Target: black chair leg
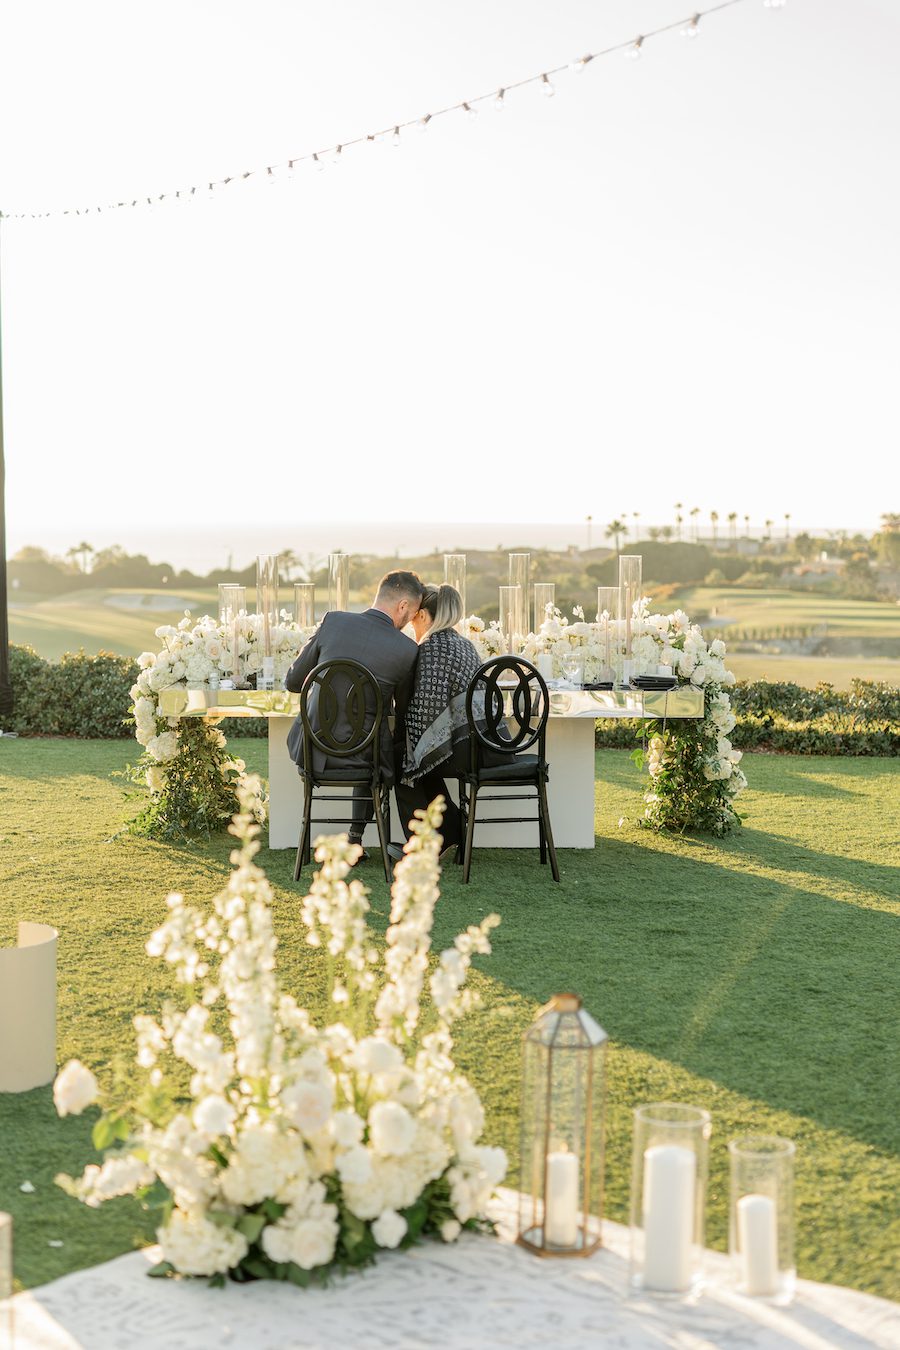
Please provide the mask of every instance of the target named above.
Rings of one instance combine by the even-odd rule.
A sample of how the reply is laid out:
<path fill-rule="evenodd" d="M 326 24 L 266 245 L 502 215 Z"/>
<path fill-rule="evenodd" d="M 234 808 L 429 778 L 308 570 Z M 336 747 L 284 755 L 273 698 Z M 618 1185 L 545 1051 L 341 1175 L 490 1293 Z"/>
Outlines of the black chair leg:
<path fill-rule="evenodd" d="M 304 780 L 304 809 L 299 842 L 295 861 L 294 876 L 295 882 L 299 879 L 304 862 L 308 862 L 310 855 L 310 841 L 313 788 L 309 780 Z"/>
<path fill-rule="evenodd" d="M 551 828 L 546 786 L 545 782 L 540 782 L 538 787 L 539 797 L 539 811 L 549 853 L 552 874 L 554 881 L 558 883 L 560 879 L 556 853 Z"/>
<path fill-rule="evenodd" d="M 473 846 L 474 832 L 477 802 L 478 787 L 473 784 L 468 802 L 465 844 L 463 880 L 464 884 L 469 883 Z"/>
<path fill-rule="evenodd" d="M 455 865 L 461 865 L 464 859 L 466 832 L 467 834 L 468 804 L 465 781 L 462 777 L 457 779 L 460 819 L 460 839 L 453 860 Z"/>
<path fill-rule="evenodd" d="M 544 813 L 540 801 L 540 793 L 538 790 L 538 800 L 539 812 L 538 816 L 540 861 L 541 865 L 545 865 L 547 861 L 547 853 L 546 834 L 544 822 Z"/>
<path fill-rule="evenodd" d="M 374 779 L 372 785 L 372 792 L 374 811 L 386 881 L 391 882 L 391 864 L 387 849 L 387 834 L 385 821 L 386 805 L 390 798 L 385 799 L 387 795 Z"/>

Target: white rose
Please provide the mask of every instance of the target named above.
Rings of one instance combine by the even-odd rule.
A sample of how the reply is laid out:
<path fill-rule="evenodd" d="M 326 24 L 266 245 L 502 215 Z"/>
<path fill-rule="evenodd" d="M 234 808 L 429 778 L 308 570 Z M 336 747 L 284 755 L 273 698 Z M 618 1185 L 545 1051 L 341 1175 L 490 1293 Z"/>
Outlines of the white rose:
<path fill-rule="evenodd" d="M 76 1059 L 71 1059 L 56 1077 L 53 1089 L 53 1100 L 59 1116 L 78 1115 L 97 1099 L 98 1089 L 97 1080 L 91 1071 Z"/>
<path fill-rule="evenodd" d="M 282 1103 L 285 1111 L 291 1120 L 307 1137 L 323 1128 L 328 1121 L 331 1111 L 333 1099 L 333 1088 L 329 1082 L 315 1082 L 301 1080 L 289 1085 L 282 1093 Z"/>
<path fill-rule="evenodd" d="M 384 1211 L 372 1225 L 372 1234 L 380 1247 L 392 1249 L 397 1247 L 407 1232 L 407 1221 L 395 1211 L 389 1209 Z"/>
<path fill-rule="evenodd" d="M 342 1148 L 351 1148 L 361 1141 L 364 1129 L 364 1123 L 358 1114 L 351 1110 L 341 1110 L 332 1117 L 332 1131 L 336 1144 Z"/>
<path fill-rule="evenodd" d="M 415 1135 L 415 1122 L 407 1110 L 397 1102 L 382 1101 L 375 1103 L 369 1115 L 370 1138 L 377 1152 L 386 1156 L 404 1156 L 409 1150 Z"/>
<path fill-rule="evenodd" d="M 238 1264 L 248 1252 L 247 1239 L 235 1230 L 215 1225 L 201 1214 L 189 1214 L 176 1209 L 166 1225 L 157 1230 L 157 1238 L 162 1248 L 163 1258 L 183 1275 L 208 1276 L 225 1272 Z"/>
<path fill-rule="evenodd" d="M 193 1114 L 194 1125 L 201 1133 L 214 1137 L 228 1133 L 236 1114 L 233 1106 L 222 1097 L 213 1095 L 203 1098 L 194 1109 Z"/>
<path fill-rule="evenodd" d="M 370 1179 L 372 1175 L 372 1162 L 370 1154 L 364 1146 L 357 1144 L 338 1156 L 336 1163 L 336 1169 L 342 1181 L 354 1185 L 364 1186 Z"/>
<path fill-rule="evenodd" d="M 440 1234 L 443 1241 L 447 1243 L 455 1241 L 462 1230 L 461 1224 L 455 1219 L 447 1219 L 440 1227 Z"/>
<path fill-rule="evenodd" d="M 507 1167 L 507 1156 L 504 1150 L 499 1147 L 483 1146 L 478 1149 L 479 1161 L 487 1182 L 493 1187 L 500 1184 L 506 1175 Z"/>

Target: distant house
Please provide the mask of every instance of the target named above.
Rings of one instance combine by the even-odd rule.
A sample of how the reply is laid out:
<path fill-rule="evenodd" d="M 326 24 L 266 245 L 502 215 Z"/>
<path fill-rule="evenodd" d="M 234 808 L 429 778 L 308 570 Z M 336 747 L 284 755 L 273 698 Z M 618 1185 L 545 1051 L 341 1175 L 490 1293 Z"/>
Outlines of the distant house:
<path fill-rule="evenodd" d="M 846 560 L 841 558 L 832 558 L 823 552 L 814 560 L 798 564 L 784 571 L 782 579 L 794 585 L 798 584 L 811 587 L 825 584 L 839 577 L 845 569 Z"/>

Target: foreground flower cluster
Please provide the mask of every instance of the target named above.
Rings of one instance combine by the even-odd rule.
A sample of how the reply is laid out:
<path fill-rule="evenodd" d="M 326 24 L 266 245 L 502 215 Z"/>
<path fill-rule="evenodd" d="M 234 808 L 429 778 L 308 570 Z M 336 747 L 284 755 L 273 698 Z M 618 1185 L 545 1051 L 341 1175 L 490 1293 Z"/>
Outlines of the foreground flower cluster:
<path fill-rule="evenodd" d="M 160 1017 L 136 1016 L 137 1062 L 147 1074 L 147 1090 L 134 1107 L 104 1114 L 93 1130 L 97 1148 L 114 1148 L 76 1180 L 60 1176 L 59 1183 L 91 1207 L 117 1195 L 135 1194 L 160 1207 L 161 1273 L 243 1279 L 272 1277 L 307 1283 L 311 1274 L 365 1264 L 382 1248 L 406 1246 L 422 1233 L 438 1233 L 446 1242 L 481 1222 L 486 1202 L 505 1174 L 505 1153 L 479 1143 L 484 1122 L 480 1098 L 452 1063 L 452 1024 L 473 1002 L 465 983 L 473 953 L 489 953 L 493 915 L 460 935 L 434 966 L 429 959 L 435 903 L 438 897 L 441 799 L 416 820 L 406 856 L 396 869 L 384 956 L 367 925 L 368 893 L 359 881 L 346 879 L 359 850 L 342 836 L 317 840 L 318 871 L 301 911 L 308 943 L 327 952 L 336 1022 L 320 1026 L 278 983 L 269 883 L 254 861 L 259 830 L 252 814 L 257 790 L 250 784 L 239 788 L 242 809 L 230 826 L 239 841 L 227 887 L 205 912 L 170 894 L 167 919 L 146 944 L 149 954 L 166 960 L 190 996 L 187 1007 L 165 1006 Z M 72 1060 L 55 1080 L 54 1096 L 59 1114 L 78 1113 L 96 1097 L 97 1083 L 87 1068 Z M 426 986 L 432 1002 L 427 1031 L 421 1027 Z M 179 1098 L 170 1089 L 178 1081 L 187 1085 Z"/>
<path fill-rule="evenodd" d="M 719 638 L 707 643 L 701 628 L 679 609 L 670 614 L 651 614 L 646 598 L 635 605 L 631 623 L 633 674 L 655 673 L 659 665 L 669 666 L 680 684 L 704 690 L 704 719 L 671 721 L 666 724 L 650 723 L 644 730 L 650 735 L 646 763 L 651 781 L 645 796 L 644 825 L 674 830 L 699 829 L 723 834 L 740 820 L 733 802 L 748 783 L 739 765 L 743 754 L 727 739 L 736 722 L 727 690 L 736 678 L 725 666 L 726 645 Z M 536 634 L 528 634 L 522 654 L 533 662 L 542 655 L 552 656 L 554 677 L 562 674 L 562 659 L 576 650 L 583 658 L 584 681 L 599 680 L 607 665 L 607 651 L 613 673 L 621 677 L 625 621 L 610 620 L 608 646 L 606 624 L 585 621 L 583 611 L 576 609 L 573 623 L 554 608 Z M 473 615 L 467 621 L 467 633 L 484 661 L 503 652 L 504 638 L 497 624 L 487 626 Z"/>
<path fill-rule="evenodd" d="M 163 646 L 157 653 L 145 652 L 138 659 L 140 674 L 130 692 L 136 739 L 145 751 L 133 777 L 151 790 L 151 806 L 138 821 L 147 832 L 165 838 L 223 824 L 238 809 L 238 790 L 249 782 L 243 761 L 229 754 L 225 737 L 219 729 L 198 720 L 160 717 L 158 694 L 174 686 L 214 687 L 237 669 L 240 679 L 256 675 L 262 667 L 260 640 L 262 617 L 242 613 L 235 624 L 225 624 L 206 615 L 194 622 L 188 611 L 177 626 L 163 625 L 155 631 Z M 298 626 L 284 614 L 271 633 L 277 673 L 283 674 L 314 630 Z M 259 791 L 251 811 L 261 823 L 267 814 L 265 796 Z"/>

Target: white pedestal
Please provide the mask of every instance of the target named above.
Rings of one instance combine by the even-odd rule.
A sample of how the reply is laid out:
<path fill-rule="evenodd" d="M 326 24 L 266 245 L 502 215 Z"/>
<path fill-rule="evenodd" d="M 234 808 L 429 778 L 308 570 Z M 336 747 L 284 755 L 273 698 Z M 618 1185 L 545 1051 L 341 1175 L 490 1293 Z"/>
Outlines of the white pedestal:
<path fill-rule="evenodd" d="M 56 966 L 57 930 L 45 924 L 19 922 L 17 947 L 0 949 L 0 1092 L 23 1092 L 51 1082 L 56 1072 Z"/>
<path fill-rule="evenodd" d="M 557 848 L 594 848 L 594 720 L 590 717 L 550 717 L 547 727 L 547 755 L 550 768 L 548 798 L 552 831 Z M 302 781 L 287 752 L 287 739 L 291 718 L 272 716 L 269 721 L 269 848 L 297 848 L 303 805 Z M 475 847 L 512 848 L 538 848 L 538 827 L 536 822 L 525 824 L 478 824 L 475 834 Z M 479 803 L 478 815 L 537 815 L 536 801 L 511 801 L 506 808 L 501 801 Z M 391 793 L 391 839 L 399 844 L 405 840 Z M 516 788 L 505 789 L 491 785 L 481 795 L 505 795 L 522 791 Z M 377 831 L 373 823 L 364 836 L 365 845 L 378 848 Z M 319 832 L 343 832 L 347 826 L 335 825 L 316 830 L 314 809 L 312 838 Z M 338 803 L 322 803 L 321 815 L 338 814 Z M 447 784 L 455 800 L 455 782 L 451 779 Z M 341 788 L 328 788 L 329 793 L 340 794 Z"/>

